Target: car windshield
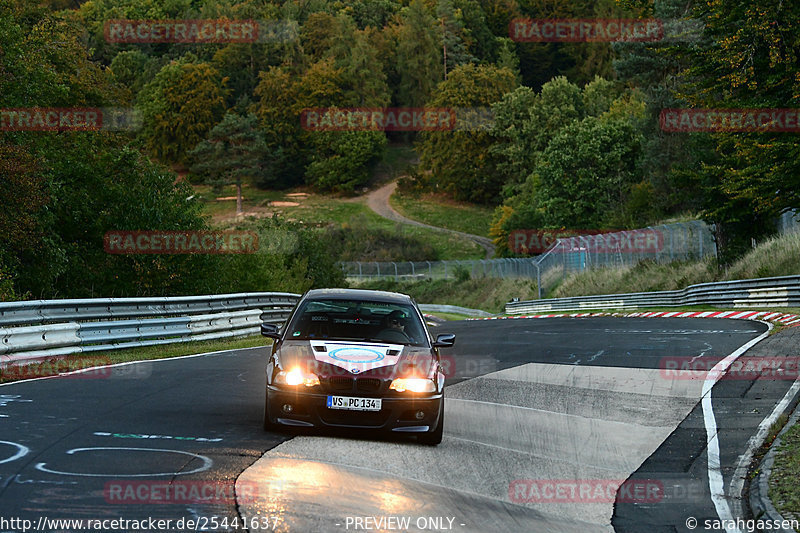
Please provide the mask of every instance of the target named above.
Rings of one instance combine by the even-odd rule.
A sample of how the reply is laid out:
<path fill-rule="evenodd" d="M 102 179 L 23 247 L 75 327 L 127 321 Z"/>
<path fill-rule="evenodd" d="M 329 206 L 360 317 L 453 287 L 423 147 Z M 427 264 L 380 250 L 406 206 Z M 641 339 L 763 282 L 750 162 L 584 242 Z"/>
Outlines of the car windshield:
<path fill-rule="evenodd" d="M 422 324 L 413 306 L 406 304 L 334 299 L 305 301 L 300 307 L 288 327 L 287 339 L 296 340 L 312 340 L 316 339 L 387 343 L 420 346 L 426 346 L 428 341 Z"/>

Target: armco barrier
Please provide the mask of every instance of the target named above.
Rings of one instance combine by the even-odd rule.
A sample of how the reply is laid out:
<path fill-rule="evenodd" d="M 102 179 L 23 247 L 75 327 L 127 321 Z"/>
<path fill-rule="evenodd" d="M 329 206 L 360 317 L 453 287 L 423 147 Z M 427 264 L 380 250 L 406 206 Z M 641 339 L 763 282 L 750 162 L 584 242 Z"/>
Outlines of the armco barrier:
<path fill-rule="evenodd" d="M 300 296 L 288 293 L 243 293 L 239 294 L 181 297 L 44 300 L 0 303 L 0 364 L 19 362 L 78 353 L 100 351 L 256 334 L 262 322 L 283 323 Z"/>
<path fill-rule="evenodd" d="M 419 308 L 424 312 L 437 312 L 459 314 L 474 317 L 486 317 L 493 316 L 492 314 L 486 311 L 450 305 L 426 304 L 419 304 Z"/>
<path fill-rule="evenodd" d="M 716 307 L 743 308 L 750 308 L 762 306 L 777 307 L 800 307 L 800 275 L 699 284 L 690 286 L 683 290 L 605 295 L 547 299 L 506 303 L 505 310 L 506 314 L 523 314 L 553 311 L 567 311 L 591 309 L 635 309 L 655 307 L 671 307 L 695 305 L 708 305 Z"/>
<path fill-rule="evenodd" d="M 0 327 L 43 324 L 73 321 L 104 320 L 127 318 L 138 319 L 152 317 L 180 316 L 242 310 L 280 308 L 292 307 L 297 300 L 298 295 L 287 293 L 241 293 L 239 294 L 176 297 L 122 298 L 71 299 L 57 300 L 37 300 L 0 303 Z"/>

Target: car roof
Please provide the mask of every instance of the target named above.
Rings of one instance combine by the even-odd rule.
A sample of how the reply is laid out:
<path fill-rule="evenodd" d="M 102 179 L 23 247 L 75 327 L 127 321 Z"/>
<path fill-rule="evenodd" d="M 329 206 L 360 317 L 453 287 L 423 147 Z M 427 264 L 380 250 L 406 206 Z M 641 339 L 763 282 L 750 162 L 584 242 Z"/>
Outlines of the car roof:
<path fill-rule="evenodd" d="M 393 292 L 361 289 L 347 289 L 337 288 L 335 289 L 314 289 L 307 292 L 304 299 L 307 300 L 333 299 L 371 301 L 373 302 L 392 303 L 413 304 L 411 297 L 407 295 Z"/>

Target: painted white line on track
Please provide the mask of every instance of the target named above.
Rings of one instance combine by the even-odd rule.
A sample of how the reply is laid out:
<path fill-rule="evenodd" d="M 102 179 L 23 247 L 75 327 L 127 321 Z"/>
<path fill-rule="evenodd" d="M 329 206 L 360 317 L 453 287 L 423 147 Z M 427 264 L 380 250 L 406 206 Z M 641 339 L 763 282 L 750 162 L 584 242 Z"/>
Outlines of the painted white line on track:
<path fill-rule="evenodd" d="M 725 495 L 724 484 L 721 468 L 721 464 L 717 425 L 713 409 L 711 392 L 713 387 L 735 360 L 753 346 L 768 336 L 773 327 L 771 323 L 767 323 L 768 330 L 745 344 L 716 364 L 709 372 L 703 385 L 702 407 L 707 439 L 707 466 L 710 492 L 712 501 L 720 519 L 724 521 L 735 521 Z M 725 529 L 729 533 L 742 533 L 737 527 Z"/>
<path fill-rule="evenodd" d="M 6 444 L 17 448 L 17 453 L 10 457 L 0 460 L 0 464 L 11 462 L 22 457 L 26 455 L 30 452 L 29 448 L 21 444 L 15 442 L 7 441 L 0 441 L 0 444 Z"/>
<path fill-rule="evenodd" d="M 46 468 L 44 461 L 35 465 L 36 469 L 47 473 L 72 476 L 89 477 L 146 477 L 187 475 L 202 472 L 210 469 L 213 464 L 212 460 L 205 456 L 189 452 L 179 450 L 125 447 L 89 447 L 87 448 L 76 448 L 64 452 L 68 455 L 73 455 L 78 452 L 83 452 L 97 450 L 112 450 L 133 451 L 156 452 L 178 454 L 190 456 L 202 461 L 203 465 L 190 471 L 182 472 L 170 472 L 138 474 L 102 474 L 70 472 L 59 471 Z"/>

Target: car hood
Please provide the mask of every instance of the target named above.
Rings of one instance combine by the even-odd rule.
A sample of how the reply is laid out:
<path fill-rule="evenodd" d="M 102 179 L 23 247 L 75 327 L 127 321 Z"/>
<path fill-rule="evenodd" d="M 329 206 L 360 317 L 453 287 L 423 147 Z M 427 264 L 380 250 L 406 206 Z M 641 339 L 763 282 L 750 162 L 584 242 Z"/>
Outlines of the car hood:
<path fill-rule="evenodd" d="M 357 342 L 323 340 L 287 341 L 279 348 L 276 358 L 281 368 L 288 369 L 298 367 L 316 374 L 321 378 L 337 376 L 360 377 L 375 377 L 383 379 L 393 379 L 397 377 L 417 376 L 434 378 L 435 373 L 435 360 L 431 348 L 385 343 Z"/>

